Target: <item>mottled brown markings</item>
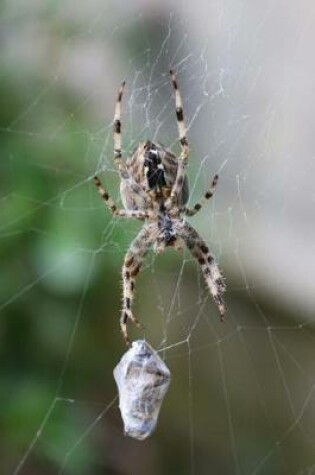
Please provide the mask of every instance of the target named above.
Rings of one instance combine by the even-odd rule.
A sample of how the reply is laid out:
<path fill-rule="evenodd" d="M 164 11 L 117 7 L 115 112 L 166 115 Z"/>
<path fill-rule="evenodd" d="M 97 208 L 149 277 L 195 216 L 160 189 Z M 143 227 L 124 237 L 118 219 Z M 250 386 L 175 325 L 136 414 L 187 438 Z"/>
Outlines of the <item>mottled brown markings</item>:
<path fill-rule="evenodd" d="M 210 252 L 209 251 L 208 247 L 204 244 L 201 244 L 200 248 L 202 252 L 206 254 L 206 253 Z"/>
<path fill-rule="evenodd" d="M 137 273 L 138 275 L 140 269 L 140 265 L 137 266 L 132 270 L 130 274 L 132 278 L 133 277 L 137 276 Z"/>
<path fill-rule="evenodd" d="M 132 264 L 134 260 L 134 256 L 132 256 L 130 257 L 125 259 L 125 265 L 126 267 L 130 267 Z"/>
<path fill-rule="evenodd" d="M 188 146 L 188 141 L 186 137 L 187 136 L 185 136 L 181 138 L 180 141 L 181 145 L 184 146 Z"/>
<path fill-rule="evenodd" d="M 194 208 L 196 211 L 200 210 L 201 206 L 201 204 L 197 203 L 194 207 Z"/>
<path fill-rule="evenodd" d="M 170 196 L 171 188 L 169 187 L 163 187 L 162 190 L 162 194 L 165 199 L 169 197 Z"/>
<path fill-rule="evenodd" d="M 122 133 L 121 132 L 121 121 L 118 119 L 117 118 L 114 122 L 114 132 L 118 134 Z"/>
<path fill-rule="evenodd" d="M 177 107 L 176 110 L 176 116 L 178 121 L 182 122 L 184 119 L 183 112 L 183 108 L 181 107 Z"/>

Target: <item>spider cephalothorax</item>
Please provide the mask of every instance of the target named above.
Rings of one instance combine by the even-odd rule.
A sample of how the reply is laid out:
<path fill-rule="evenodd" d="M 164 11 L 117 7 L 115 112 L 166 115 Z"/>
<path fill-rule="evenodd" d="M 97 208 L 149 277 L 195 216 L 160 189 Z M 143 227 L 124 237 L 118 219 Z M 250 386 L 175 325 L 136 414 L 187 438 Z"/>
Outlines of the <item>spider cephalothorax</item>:
<path fill-rule="evenodd" d="M 185 216 L 192 216 L 200 210 L 205 200 L 209 199 L 213 195 L 219 176 L 215 176 L 201 203 L 197 203 L 192 209 L 186 206 L 189 196 L 188 180 L 186 174 L 186 170 L 189 152 L 189 148 L 184 121 L 182 102 L 174 72 L 170 71 L 171 81 L 175 91 L 175 100 L 179 137 L 182 150 L 178 158 L 162 145 L 148 141 L 139 144 L 132 156 L 124 162 L 121 157 L 121 103 L 125 82 L 120 87 L 116 104 L 114 119 L 114 158 L 121 180 L 120 191 L 124 209 L 118 209 L 113 201 L 103 187 L 98 177 L 93 177 L 100 194 L 113 214 L 117 216 L 132 217 L 145 221 L 144 225 L 138 235 L 132 243 L 125 257 L 122 273 L 123 281 L 123 306 L 120 324 L 125 340 L 129 342 L 127 331 L 127 320 L 129 319 L 139 326 L 140 324 L 131 311 L 135 280 L 147 251 L 152 247 L 155 252 L 161 252 L 167 247 L 173 247 L 179 250 L 185 245 L 200 264 L 207 284 L 223 320 L 225 310 L 223 295 L 226 287 L 217 265 L 205 242 L 194 229 L 185 221 Z"/>
<path fill-rule="evenodd" d="M 153 200 L 156 203 L 162 204 L 169 198 L 177 175 L 178 165 L 178 158 L 161 144 L 147 141 L 139 144 L 131 157 L 126 162 L 126 168 L 132 180 L 126 180 L 121 182 L 121 194 L 126 210 L 143 209 L 148 205 L 147 201 Z M 178 192 L 177 201 L 182 205 L 187 203 L 189 195 L 188 179 L 185 174 L 181 188 Z M 135 185 L 139 185 L 147 194 L 141 195 L 143 199 L 139 203 L 139 197 L 135 191 Z"/>

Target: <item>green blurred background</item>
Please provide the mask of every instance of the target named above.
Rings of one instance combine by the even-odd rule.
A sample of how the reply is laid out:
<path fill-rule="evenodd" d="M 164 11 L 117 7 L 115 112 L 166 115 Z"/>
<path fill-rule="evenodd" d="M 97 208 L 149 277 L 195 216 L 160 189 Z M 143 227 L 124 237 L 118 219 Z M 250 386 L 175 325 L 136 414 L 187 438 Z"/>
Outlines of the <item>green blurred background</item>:
<path fill-rule="evenodd" d="M 314 73 L 313 57 L 303 53 L 312 43 L 312 22 L 308 14 L 311 3 L 288 7 L 277 0 L 262 6 L 246 2 L 207 3 L 155 2 L 48 1 L 12 2 L 1 3 L 0 137 L 1 141 L 1 275 L 0 474 L 49 474 L 300 474 L 315 474 L 315 436 L 314 243 L 313 139 L 312 84 Z M 140 442 L 124 437 L 112 371 L 125 350 L 119 329 L 122 257 L 141 226 L 136 221 L 113 220 L 90 181 L 96 170 L 117 202 L 119 181 L 112 162 L 111 124 L 117 87 L 123 78 L 128 79 L 123 109 L 123 147 L 128 155 L 140 140 L 154 138 L 178 151 L 173 99 L 168 77 L 169 66 L 176 67 L 182 92 L 192 150 L 189 171 L 193 202 L 201 196 L 215 172 L 221 173 L 216 197 L 191 222 L 210 244 L 227 279 L 227 321 L 222 325 L 196 265 L 188 255 L 171 251 L 157 257 L 150 255 L 137 282 L 136 313 L 147 329 L 143 332 L 130 328 L 132 338 L 145 338 L 160 351 L 172 373 L 172 382 L 161 412 L 157 430 L 149 440 Z"/>

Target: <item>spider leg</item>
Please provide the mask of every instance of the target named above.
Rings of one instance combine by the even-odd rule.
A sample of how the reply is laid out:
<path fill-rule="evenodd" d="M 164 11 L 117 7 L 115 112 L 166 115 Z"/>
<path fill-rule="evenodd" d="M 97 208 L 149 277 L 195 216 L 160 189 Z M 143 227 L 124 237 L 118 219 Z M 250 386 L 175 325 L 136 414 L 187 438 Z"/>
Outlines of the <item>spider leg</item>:
<path fill-rule="evenodd" d="M 206 201 L 212 197 L 215 191 L 218 180 L 218 175 L 215 175 L 211 184 L 209 188 L 205 194 L 204 195 L 200 202 L 196 203 L 193 207 L 193 208 L 184 207 L 180 208 L 180 212 L 184 212 L 187 216 L 193 216 L 202 208 Z"/>
<path fill-rule="evenodd" d="M 172 206 L 181 190 L 184 181 L 185 171 L 187 165 L 189 153 L 189 145 L 186 133 L 186 129 L 184 119 L 183 104 L 177 81 L 176 76 L 173 70 L 170 70 L 171 82 L 175 91 L 175 98 L 176 114 L 178 129 L 179 137 L 182 150 L 181 154 L 178 161 L 177 173 L 176 178 L 171 191 L 169 204 L 167 205 L 170 207 Z"/>
<path fill-rule="evenodd" d="M 104 188 L 101 182 L 97 176 L 94 177 L 94 182 L 101 196 L 104 200 L 107 206 L 113 215 L 123 217 L 137 218 L 143 220 L 150 217 L 151 215 L 149 211 L 118 209 L 113 200 Z"/>
<path fill-rule="evenodd" d="M 121 150 L 121 103 L 125 86 L 125 81 L 123 81 L 119 89 L 116 103 L 115 108 L 113 125 L 114 145 L 114 161 L 119 171 L 125 171 L 125 166 L 121 159 L 122 155 Z"/>
<path fill-rule="evenodd" d="M 122 271 L 123 285 L 123 306 L 120 321 L 121 330 L 126 343 L 129 344 L 130 342 L 127 331 L 127 321 L 130 320 L 138 327 L 142 326 L 132 312 L 132 305 L 134 293 L 135 279 L 140 270 L 141 265 L 147 252 L 155 239 L 156 235 L 156 224 L 148 224 L 143 227 L 136 238 L 135 238 L 127 252 L 125 257 Z"/>
<path fill-rule="evenodd" d="M 225 305 L 223 299 L 223 294 L 226 288 L 224 280 L 214 259 L 214 257 L 210 252 L 208 247 L 204 241 L 199 235 L 194 228 L 190 226 L 187 222 L 184 222 L 179 232 L 187 247 L 193 256 L 196 258 L 200 265 L 207 284 L 216 305 L 219 311 L 222 321 L 224 320 L 225 310 Z"/>
<path fill-rule="evenodd" d="M 177 81 L 176 76 L 173 70 L 170 70 L 171 82 L 175 91 L 175 99 L 176 113 L 178 129 L 179 136 L 180 142 L 182 148 L 182 152 L 180 158 L 182 161 L 187 161 L 189 153 L 189 147 L 188 140 L 186 134 L 186 129 L 184 119 L 183 104 Z"/>

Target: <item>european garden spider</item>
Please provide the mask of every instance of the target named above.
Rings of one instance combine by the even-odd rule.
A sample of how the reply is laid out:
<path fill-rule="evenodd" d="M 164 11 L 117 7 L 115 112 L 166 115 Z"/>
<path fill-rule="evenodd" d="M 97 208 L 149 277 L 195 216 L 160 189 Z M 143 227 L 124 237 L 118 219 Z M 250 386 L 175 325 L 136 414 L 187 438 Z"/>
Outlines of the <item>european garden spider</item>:
<path fill-rule="evenodd" d="M 148 140 L 139 144 L 132 156 L 125 161 L 122 160 L 121 145 L 121 102 L 125 85 L 125 80 L 120 86 L 116 104 L 113 124 L 114 128 L 114 160 L 121 180 L 120 191 L 124 209 L 118 209 L 112 199 L 102 185 L 98 177 L 93 178 L 100 194 L 113 215 L 130 218 L 135 218 L 144 221 L 144 225 L 128 250 L 125 257 L 122 271 L 123 285 L 123 306 L 120 320 L 121 330 L 127 345 L 129 341 L 127 327 L 128 319 L 138 326 L 142 326 L 131 311 L 133 298 L 135 280 L 147 251 L 152 247 L 155 252 L 161 252 L 167 247 L 173 247 L 180 250 L 185 244 L 200 265 L 207 284 L 223 321 L 225 310 L 223 295 L 226 287 L 217 265 L 205 242 L 191 225 L 185 220 L 185 216 L 193 216 L 200 210 L 205 201 L 213 196 L 219 175 L 215 175 L 210 187 L 200 203 L 195 204 L 192 209 L 186 206 L 189 196 L 188 180 L 186 174 L 189 152 L 189 146 L 186 134 L 181 96 L 179 90 L 175 74 L 171 69 L 170 76 L 175 93 L 176 116 L 181 147 L 181 153 L 178 158 L 162 145 Z"/>

